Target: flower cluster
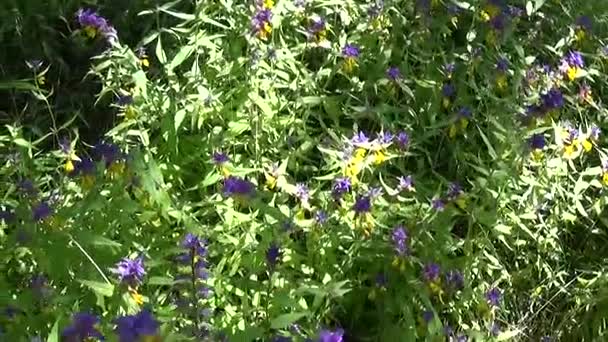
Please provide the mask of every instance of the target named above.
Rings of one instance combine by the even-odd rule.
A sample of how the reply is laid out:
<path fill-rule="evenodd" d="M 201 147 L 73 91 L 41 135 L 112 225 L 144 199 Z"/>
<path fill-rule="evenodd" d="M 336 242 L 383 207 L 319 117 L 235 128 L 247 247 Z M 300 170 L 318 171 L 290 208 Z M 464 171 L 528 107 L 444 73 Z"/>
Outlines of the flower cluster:
<path fill-rule="evenodd" d="M 91 9 L 79 9 L 76 13 L 76 18 L 79 24 L 83 29 L 87 36 L 92 39 L 98 36 L 104 37 L 109 44 L 113 45 L 118 42 L 118 37 L 116 29 L 104 18 Z"/>
<path fill-rule="evenodd" d="M 272 16 L 273 18 L 272 8 L 274 4 L 272 0 L 268 0 L 260 1 L 256 0 L 256 11 L 251 21 L 251 25 L 253 33 L 257 37 L 262 40 L 268 40 L 272 31 Z"/>

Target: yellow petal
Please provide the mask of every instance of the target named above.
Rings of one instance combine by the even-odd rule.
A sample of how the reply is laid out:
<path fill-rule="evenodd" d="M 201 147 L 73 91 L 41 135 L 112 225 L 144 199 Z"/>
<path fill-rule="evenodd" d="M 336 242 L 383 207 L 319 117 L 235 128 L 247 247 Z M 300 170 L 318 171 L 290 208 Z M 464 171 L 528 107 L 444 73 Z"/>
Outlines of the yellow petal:
<path fill-rule="evenodd" d="M 602 181 L 605 186 L 608 186 L 608 172 L 604 172 L 606 173 L 603 173 L 602 177 Z"/>
<path fill-rule="evenodd" d="M 74 167 L 73 163 L 71 159 L 68 159 L 65 164 L 64 167 L 65 171 L 69 173 L 73 171 L 74 171 Z"/>
<path fill-rule="evenodd" d="M 582 145 L 585 151 L 588 152 L 592 149 L 593 146 L 591 142 L 587 139 L 586 139 L 582 141 Z"/>

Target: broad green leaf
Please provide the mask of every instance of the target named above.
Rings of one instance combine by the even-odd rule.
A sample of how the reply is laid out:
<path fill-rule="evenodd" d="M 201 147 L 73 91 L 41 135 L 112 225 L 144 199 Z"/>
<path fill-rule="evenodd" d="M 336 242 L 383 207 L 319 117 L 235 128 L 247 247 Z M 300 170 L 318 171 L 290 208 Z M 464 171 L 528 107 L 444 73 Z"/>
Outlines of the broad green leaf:
<path fill-rule="evenodd" d="M 174 121 L 174 127 L 176 131 L 178 131 L 185 118 L 186 113 L 186 109 L 185 108 L 181 108 L 183 109 L 179 109 L 175 114 Z"/>
<path fill-rule="evenodd" d="M 92 290 L 97 294 L 107 297 L 109 297 L 113 295 L 114 289 L 114 285 L 107 283 L 88 280 L 77 280 L 83 285 L 88 287 Z"/>
<path fill-rule="evenodd" d="M 191 45 L 186 45 L 181 48 L 167 67 L 168 70 L 172 70 L 182 64 L 195 50 L 193 46 Z"/>
<path fill-rule="evenodd" d="M 275 318 L 271 321 L 271 328 L 274 329 L 281 329 L 285 328 L 289 326 L 293 323 L 297 321 L 301 318 L 308 315 L 308 313 L 302 312 L 298 313 L 292 313 L 284 314 Z"/>

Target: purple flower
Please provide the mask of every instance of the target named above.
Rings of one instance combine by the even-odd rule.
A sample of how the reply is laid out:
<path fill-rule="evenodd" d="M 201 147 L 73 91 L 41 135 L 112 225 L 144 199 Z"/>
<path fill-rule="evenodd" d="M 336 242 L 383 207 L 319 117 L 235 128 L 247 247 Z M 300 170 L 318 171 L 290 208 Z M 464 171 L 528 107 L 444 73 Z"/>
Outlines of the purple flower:
<path fill-rule="evenodd" d="M 65 136 L 60 139 L 59 144 L 60 150 L 65 154 L 70 154 L 71 150 L 71 142 L 69 138 Z"/>
<path fill-rule="evenodd" d="M 354 59 L 359 57 L 360 53 L 360 52 L 358 47 L 352 44 L 347 44 L 342 50 L 342 56 L 346 58 L 352 58 Z"/>
<path fill-rule="evenodd" d="M 291 337 L 285 336 L 275 336 L 272 340 L 272 342 L 291 342 L 293 341 Z"/>
<path fill-rule="evenodd" d="M 20 191 L 29 196 L 33 196 L 37 194 L 37 191 L 32 181 L 28 179 L 23 179 L 18 183 L 18 187 Z"/>
<path fill-rule="evenodd" d="M 251 24 L 252 28 L 255 33 L 261 32 L 266 29 L 265 28 L 266 25 L 269 25 L 272 19 L 272 11 L 269 9 L 260 9 L 254 16 L 252 19 Z"/>
<path fill-rule="evenodd" d="M 576 51 L 570 51 L 566 54 L 565 58 L 568 63 L 571 67 L 583 68 L 584 66 L 584 61 L 582 56 L 580 52 Z"/>
<path fill-rule="evenodd" d="M 225 153 L 221 152 L 217 151 L 219 152 L 214 152 L 212 156 L 213 163 L 217 165 L 222 165 L 230 161 L 230 159 Z"/>
<path fill-rule="evenodd" d="M 269 267 L 274 268 L 278 262 L 279 262 L 282 257 L 283 254 L 280 248 L 277 244 L 273 242 L 268 249 L 266 253 L 266 259 L 269 266 Z"/>
<path fill-rule="evenodd" d="M 490 19 L 490 26 L 496 31 L 502 31 L 505 29 L 506 25 L 507 17 L 503 14 L 502 13 L 497 15 Z"/>
<path fill-rule="evenodd" d="M 100 142 L 94 146 L 92 153 L 95 158 L 99 160 L 103 160 L 108 168 L 113 163 L 121 161 L 123 158 L 124 160 L 124 155 L 121 151 L 119 146 L 111 143 Z"/>
<path fill-rule="evenodd" d="M 445 208 L 445 201 L 439 198 L 435 198 L 437 199 L 433 199 L 431 205 L 434 210 L 439 211 L 443 211 Z"/>
<path fill-rule="evenodd" d="M 53 210 L 50 206 L 48 202 L 43 201 L 36 205 L 32 210 L 32 216 L 35 221 L 41 221 L 47 218 L 53 214 Z"/>
<path fill-rule="evenodd" d="M 429 282 L 434 282 L 438 280 L 439 280 L 440 271 L 440 267 L 438 264 L 434 263 L 429 263 L 425 265 L 423 273 L 425 280 Z"/>
<path fill-rule="evenodd" d="M 434 315 L 433 311 L 429 310 L 425 310 L 422 315 L 424 322 L 428 324 L 434 317 Z"/>
<path fill-rule="evenodd" d="M 349 192 L 351 188 L 351 182 L 349 178 L 337 178 L 334 182 L 332 190 L 332 194 L 334 198 L 339 198 L 345 193 Z"/>
<path fill-rule="evenodd" d="M 76 175 L 88 176 L 93 175 L 95 172 L 95 164 L 91 158 L 89 157 L 83 157 L 78 160 L 74 161 L 74 169 L 70 174 L 70 176 L 78 176 Z"/>
<path fill-rule="evenodd" d="M 470 108 L 466 107 L 461 107 L 458 112 L 459 119 L 460 118 L 471 118 L 472 114 L 472 112 Z"/>
<path fill-rule="evenodd" d="M 456 342 L 467 342 L 468 340 L 468 336 L 461 334 L 456 337 Z"/>
<path fill-rule="evenodd" d="M 591 128 L 590 129 L 590 138 L 595 141 L 598 140 L 601 133 L 601 129 L 595 124 L 592 124 Z"/>
<path fill-rule="evenodd" d="M 491 335 L 496 337 L 497 336 L 500 334 L 500 327 L 499 323 L 495 322 L 493 322 L 490 327 L 490 333 Z"/>
<path fill-rule="evenodd" d="M 447 76 L 451 76 L 451 75 L 455 70 L 456 64 L 453 62 L 449 62 L 451 63 L 446 63 L 443 67 L 443 71 Z"/>
<path fill-rule="evenodd" d="M 514 18 L 522 17 L 524 14 L 525 13 L 523 9 L 519 7 L 515 6 L 511 6 L 509 5 L 507 9 L 508 15 L 509 15 Z"/>
<path fill-rule="evenodd" d="M 404 149 L 405 148 L 409 145 L 410 139 L 409 135 L 406 132 L 402 131 L 396 135 L 395 139 L 400 148 Z"/>
<path fill-rule="evenodd" d="M 299 198 L 301 202 L 308 202 L 310 196 L 308 187 L 305 184 L 301 183 L 297 183 L 295 187 L 295 196 Z"/>
<path fill-rule="evenodd" d="M 389 144 L 391 143 L 393 139 L 393 135 L 391 132 L 387 131 L 379 133 L 378 132 L 377 139 L 378 143 L 382 144 L 383 145 Z"/>
<path fill-rule="evenodd" d="M 371 197 L 369 196 L 358 196 L 353 207 L 354 212 L 357 214 L 362 214 L 370 212 L 372 204 L 371 203 Z"/>
<path fill-rule="evenodd" d="M 342 329 L 337 329 L 336 331 L 324 330 L 320 331 L 318 342 L 343 342 L 343 338 L 344 332 Z"/>
<path fill-rule="evenodd" d="M 90 38 L 94 38 L 98 34 L 104 37 L 109 44 L 113 44 L 117 42 L 118 39 L 117 32 L 113 26 L 104 18 L 98 15 L 95 11 L 88 9 L 79 9 L 76 13 L 76 18 L 80 26 L 84 28 L 87 34 Z"/>
<path fill-rule="evenodd" d="M 326 212 L 322 210 L 318 210 L 315 214 L 315 222 L 319 225 L 324 225 L 328 220 L 329 219 L 328 216 Z"/>
<path fill-rule="evenodd" d="M 496 64 L 496 69 L 500 72 L 505 72 L 508 70 L 509 64 L 507 59 L 503 57 L 499 58 Z"/>
<path fill-rule="evenodd" d="M 36 274 L 31 280 L 30 287 L 35 295 L 40 298 L 44 298 L 49 296 L 51 292 L 51 290 L 48 283 L 48 279 L 45 275 L 41 274 Z"/>
<path fill-rule="evenodd" d="M 489 304 L 493 306 L 499 306 L 500 301 L 502 296 L 501 290 L 495 287 L 494 287 L 489 290 L 486 293 L 485 297 Z"/>
<path fill-rule="evenodd" d="M 147 337 L 153 337 L 158 335 L 159 324 L 153 316 L 151 312 L 146 309 L 145 309 L 134 315 L 122 316 L 115 320 L 116 326 L 115 331 L 119 337 L 119 342 L 132 342 L 144 340 Z"/>
<path fill-rule="evenodd" d="M 351 139 L 351 142 L 354 144 L 364 144 L 369 142 L 369 138 L 366 136 L 364 132 L 360 131 L 356 133 L 355 133 Z"/>
<path fill-rule="evenodd" d="M 529 142 L 532 149 L 541 150 L 545 147 L 545 139 L 543 134 L 538 133 L 536 134 L 535 134 L 531 137 Z"/>
<path fill-rule="evenodd" d="M 395 81 L 401 78 L 402 77 L 401 72 L 398 67 L 394 66 L 387 68 L 386 74 L 389 79 L 393 81 Z"/>
<path fill-rule="evenodd" d="M 189 250 L 191 255 L 189 256 L 197 255 L 202 257 L 206 256 L 207 252 L 206 246 L 206 241 L 201 239 L 196 235 L 191 233 L 187 233 L 184 238 L 181 244 L 182 248 Z"/>
<path fill-rule="evenodd" d="M 134 259 L 124 258 L 116 264 L 116 268 L 112 271 L 118 275 L 120 281 L 131 286 L 135 286 L 141 283 L 143 278 L 146 273 L 144 268 L 143 257 L 141 256 Z"/>
<path fill-rule="evenodd" d="M 453 200 L 460 196 L 463 192 L 463 191 L 459 183 L 455 182 L 448 184 L 448 189 L 447 194 L 446 196 L 448 200 Z"/>
<path fill-rule="evenodd" d="M 405 228 L 401 225 L 396 227 L 395 228 L 392 233 L 392 241 L 394 245 L 395 252 L 400 256 L 406 255 L 408 252 L 408 248 L 407 244 L 408 234 Z"/>
<path fill-rule="evenodd" d="M 587 31 L 591 30 L 592 26 L 592 21 L 590 17 L 583 15 L 578 17 L 577 18 L 575 24 L 580 28 Z"/>
<path fill-rule="evenodd" d="M 104 339 L 104 336 L 94 327 L 99 323 L 99 319 L 95 316 L 91 314 L 87 313 L 78 313 L 73 316 L 73 320 L 71 325 L 65 328 L 62 333 L 62 341 L 77 342 L 84 341 L 90 338 L 96 338 L 102 340 Z"/>
<path fill-rule="evenodd" d="M 399 183 L 398 187 L 399 191 L 411 191 L 414 189 L 412 176 L 410 175 L 409 175 L 405 177 L 404 176 L 396 177 L 399 182 Z"/>
<path fill-rule="evenodd" d="M 388 283 L 388 279 L 386 274 L 382 272 L 378 272 L 380 273 L 377 273 L 375 279 L 375 283 L 377 287 L 386 287 L 387 283 Z"/>
<path fill-rule="evenodd" d="M 384 8 L 384 1 L 380 0 L 376 1 L 368 7 L 367 13 L 370 18 L 377 18 L 381 13 Z"/>
<path fill-rule="evenodd" d="M 452 289 L 456 290 L 460 290 L 465 287 L 464 286 L 464 278 L 461 272 L 460 272 L 456 270 L 450 270 L 445 274 L 445 278 L 446 282 Z"/>
<path fill-rule="evenodd" d="M 564 106 L 564 100 L 563 95 L 559 89 L 554 88 L 545 93 L 540 96 L 543 103 L 544 108 L 548 110 L 560 108 Z"/>
<path fill-rule="evenodd" d="M 456 91 L 454 85 L 450 84 L 452 83 L 447 83 L 442 86 L 442 95 L 447 98 L 453 98 L 455 94 Z"/>
<path fill-rule="evenodd" d="M 251 195 L 255 191 L 255 187 L 253 183 L 252 183 L 247 180 L 234 176 L 230 176 L 224 180 L 223 192 L 225 196 L 230 196 L 234 195 L 241 196 Z"/>

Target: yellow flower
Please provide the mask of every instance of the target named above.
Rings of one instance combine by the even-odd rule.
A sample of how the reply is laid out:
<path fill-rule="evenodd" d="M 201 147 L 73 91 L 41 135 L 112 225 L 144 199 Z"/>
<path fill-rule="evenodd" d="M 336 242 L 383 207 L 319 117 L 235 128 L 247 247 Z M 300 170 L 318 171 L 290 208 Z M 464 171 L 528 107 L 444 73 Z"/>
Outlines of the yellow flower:
<path fill-rule="evenodd" d="M 581 144 L 586 152 L 592 151 L 591 150 L 593 146 L 591 142 L 587 139 L 585 138 L 582 142 Z"/>
<path fill-rule="evenodd" d="M 140 63 L 143 67 L 148 68 L 150 64 L 149 60 L 147 56 L 142 56 L 140 59 Z"/>
<path fill-rule="evenodd" d="M 268 9 L 272 9 L 274 6 L 274 1 L 272 0 L 264 0 L 263 3 L 264 7 Z"/>
<path fill-rule="evenodd" d="M 115 162 L 109 166 L 108 171 L 110 175 L 112 178 L 117 177 L 123 174 L 125 170 L 126 166 L 124 162 Z"/>
<path fill-rule="evenodd" d="M 357 66 L 357 64 L 356 59 L 351 57 L 347 57 L 344 62 L 343 64 L 343 68 L 345 72 L 349 73 L 353 71 Z"/>
<path fill-rule="evenodd" d="M 375 165 L 379 165 L 381 164 L 387 159 L 386 156 L 382 150 L 379 150 L 374 153 L 374 157 L 373 164 Z"/>
<path fill-rule="evenodd" d="M 583 41 L 585 39 L 586 35 L 586 34 L 585 30 L 581 29 L 577 29 L 575 33 L 575 40 L 579 42 Z"/>
<path fill-rule="evenodd" d="M 536 161 L 540 161 L 544 156 L 544 154 L 542 150 L 540 149 L 534 149 L 536 150 L 532 151 L 532 158 Z"/>
<path fill-rule="evenodd" d="M 95 27 L 91 26 L 88 26 L 84 28 L 85 35 L 91 39 L 95 38 L 95 37 L 97 34 L 97 30 Z"/>
<path fill-rule="evenodd" d="M 575 147 L 573 144 L 569 144 L 564 146 L 564 156 L 567 158 L 571 158 L 575 151 Z"/>
<path fill-rule="evenodd" d="M 608 172 L 604 172 L 602 175 L 602 183 L 606 186 L 608 186 Z"/>
<path fill-rule="evenodd" d="M 487 12 L 483 10 L 480 13 L 480 17 L 482 21 L 487 22 L 491 19 L 490 14 Z"/>
<path fill-rule="evenodd" d="M 64 165 L 64 170 L 68 173 L 70 173 L 74 171 L 74 165 L 71 159 L 72 158 L 68 158 L 65 164 Z"/>
<path fill-rule="evenodd" d="M 505 75 L 503 74 L 501 74 L 497 76 L 496 80 L 496 84 L 499 90 L 503 90 L 506 89 L 507 85 L 507 79 Z"/>
<path fill-rule="evenodd" d="M 571 81 L 575 79 L 577 74 L 577 68 L 575 67 L 569 67 L 566 74 L 568 79 Z"/>
<path fill-rule="evenodd" d="M 143 296 L 136 291 L 138 290 L 131 289 L 130 292 L 131 297 L 137 305 L 142 305 L 144 301 L 143 300 Z"/>
<path fill-rule="evenodd" d="M 499 14 L 500 14 L 501 10 L 501 8 L 497 6 L 492 4 L 489 4 L 485 6 L 485 13 L 490 17 L 488 18 L 493 18 Z"/>
<path fill-rule="evenodd" d="M 267 40 L 270 35 L 272 31 L 272 27 L 269 22 L 264 22 L 263 26 L 262 27 L 258 32 L 258 34 L 259 38 L 263 40 Z"/>
<path fill-rule="evenodd" d="M 355 152 L 354 160 L 358 162 L 362 162 L 364 159 L 366 155 L 367 151 L 363 148 L 358 148 Z"/>

